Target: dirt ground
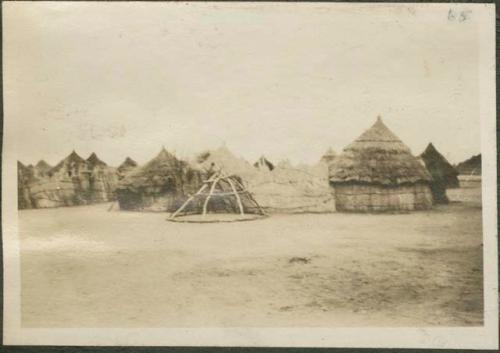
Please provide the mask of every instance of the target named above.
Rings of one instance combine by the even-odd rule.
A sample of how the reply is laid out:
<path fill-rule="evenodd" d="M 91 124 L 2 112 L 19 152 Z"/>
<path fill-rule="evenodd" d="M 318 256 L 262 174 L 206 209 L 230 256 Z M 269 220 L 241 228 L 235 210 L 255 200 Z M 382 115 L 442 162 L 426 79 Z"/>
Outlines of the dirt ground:
<path fill-rule="evenodd" d="M 426 212 L 380 215 L 335 213 L 331 214 L 276 215 L 260 220 L 236 223 L 192 224 L 167 222 L 165 214 L 108 211 L 109 204 L 80 207 L 21 211 L 19 218 L 22 256 L 22 323 L 24 327 L 192 327 L 248 326 L 261 327 L 320 326 L 467 326 L 482 324 L 483 310 L 482 271 L 482 234 L 480 188 L 449 190 L 449 195 L 455 202 Z"/>

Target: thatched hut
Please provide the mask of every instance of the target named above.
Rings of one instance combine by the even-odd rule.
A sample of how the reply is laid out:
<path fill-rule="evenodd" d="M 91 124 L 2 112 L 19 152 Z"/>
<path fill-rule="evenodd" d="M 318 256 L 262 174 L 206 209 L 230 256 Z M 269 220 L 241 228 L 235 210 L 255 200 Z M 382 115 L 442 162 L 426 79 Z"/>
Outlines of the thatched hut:
<path fill-rule="evenodd" d="M 194 193 L 199 189 L 202 184 L 202 180 L 201 173 L 193 169 L 185 162 L 178 159 L 163 148 L 160 153 L 153 159 L 143 166 L 132 171 L 123 179 L 119 182 L 116 193 L 120 209 L 125 210 L 154 211 L 167 211 L 172 212 L 179 207 L 187 195 Z"/>
<path fill-rule="evenodd" d="M 423 165 L 411 153 L 410 149 L 392 132 L 387 127 L 378 116 L 376 123 L 351 144 L 344 148 L 330 168 L 330 184 L 335 188 L 335 197 L 337 211 L 370 212 L 401 211 L 428 209 L 432 206 L 432 196 L 429 184 L 431 177 Z"/>
<path fill-rule="evenodd" d="M 139 165 L 134 160 L 129 157 L 126 157 L 126 159 L 120 165 L 117 169 L 117 171 L 119 179 L 121 179 L 127 174 L 131 171 L 135 169 Z"/>
<path fill-rule="evenodd" d="M 478 154 L 460 163 L 456 166 L 456 169 L 460 175 L 477 176 L 481 176 L 482 170 L 481 154 Z"/>
<path fill-rule="evenodd" d="M 34 208 L 41 208 L 80 205 L 88 204 L 90 197 L 90 170 L 87 162 L 74 151 L 55 166 L 46 172 L 47 178 L 41 178 L 31 186 L 32 199 Z"/>
<path fill-rule="evenodd" d="M 446 188 L 459 188 L 458 173 L 455 169 L 446 159 L 441 153 L 439 153 L 432 143 L 431 142 L 420 156 L 432 178 L 431 185 L 430 183 L 434 203 L 439 203 L 444 204 L 449 202 L 446 192 Z"/>
<path fill-rule="evenodd" d="M 33 168 L 29 168 L 22 163 L 18 161 L 17 164 L 17 178 L 18 200 L 18 209 L 28 209 L 33 207 L 33 203 L 31 197 L 31 192 L 30 188 L 31 184 L 37 180 L 33 172 Z"/>
<path fill-rule="evenodd" d="M 46 161 L 42 160 L 41 160 L 35 165 L 34 170 L 35 176 L 43 178 L 48 177 L 50 177 L 49 172 L 52 168 Z"/>

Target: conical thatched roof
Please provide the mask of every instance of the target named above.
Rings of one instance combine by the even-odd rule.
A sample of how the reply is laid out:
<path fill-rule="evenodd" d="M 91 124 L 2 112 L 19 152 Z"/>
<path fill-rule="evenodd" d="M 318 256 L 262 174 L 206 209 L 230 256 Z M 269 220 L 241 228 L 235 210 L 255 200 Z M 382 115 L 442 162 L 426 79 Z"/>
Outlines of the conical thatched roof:
<path fill-rule="evenodd" d="M 460 163 L 456 166 L 457 171 L 462 175 L 481 175 L 482 169 L 481 154 L 478 154 Z"/>
<path fill-rule="evenodd" d="M 120 165 L 117 169 L 118 171 L 122 173 L 133 169 L 137 167 L 139 165 L 134 160 L 129 157 L 126 157 L 126 159 Z"/>
<path fill-rule="evenodd" d="M 429 142 L 429 144 L 425 150 L 420 156 L 425 164 L 427 169 L 432 176 L 433 182 L 437 182 L 442 183 L 444 187 L 458 187 L 459 183 L 457 177 L 458 173 L 455 169 L 446 159 L 441 153 L 439 153 L 433 144 Z"/>
<path fill-rule="evenodd" d="M 87 161 L 89 165 L 90 168 L 99 167 L 105 167 L 108 165 L 100 159 L 99 159 L 97 155 L 93 152 L 87 159 Z"/>
<path fill-rule="evenodd" d="M 163 148 L 158 155 L 143 166 L 129 173 L 119 184 L 118 188 L 122 189 L 126 188 L 134 190 L 139 190 L 149 188 L 161 188 L 166 184 L 174 181 L 180 175 L 186 172 L 190 169 L 187 163 L 178 159 L 172 154 L 168 152 Z"/>
<path fill-rule="evenodd" d="M 248 179 L 257 172 L 255 168 L 247 161 L 242 158 L 237 157 L 225 146 L 218 148 L 219 149 L 204 152 L 198 155 L 195 162 L 196 167 L 206 173 L 209 174 L 222 170 L 231 175 L 238 175 L 243 178 Z"/>
<path fill-rule="evenodd" d="M 267 170 L 271 171 L 275 168 L 274 164 L 269 161 L 265 156 L 261 156 L 254 164 L 254 168 L 255 167 L 260 170 Z"/>
<path fill-rule="evenodd" d="M 78 165 L 82 164 L 86 164 L 88 163 L 73 150 L 71 154 L 69 155 L 55 166 L 56 167 L 52 168 L 51 172 L 56 172 L 58 171 L 65 166 Z"/>
<path fill-rule="evenodd" d="M 45 161 L 44 160 L 40 160 L 36 165 L 35 168 L 40 172 L 45 172 L 51 169 L 52 167 Z"/>
<path fill-rule="evenodd" d="M 378 117 L 374 125 L 366 131 L 352 143 L 344 148 L 343 152 L 337 157 L 330 169 L 330 181 L 333 183 L 355 182 L 360 183 L 389 185 L 396 185 L 420 182 L 428 182 L 431 178 L 424 166 L 412 155 L 410 150 L 394 133 L 389 130 L 380 117 Z"/>

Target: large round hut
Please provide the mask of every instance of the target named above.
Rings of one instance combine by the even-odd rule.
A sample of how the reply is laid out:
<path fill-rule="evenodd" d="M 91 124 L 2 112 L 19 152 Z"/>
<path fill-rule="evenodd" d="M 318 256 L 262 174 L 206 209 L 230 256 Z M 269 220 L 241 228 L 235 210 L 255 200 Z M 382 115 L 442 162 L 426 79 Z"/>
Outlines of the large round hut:
<path fill-rule="evenodd" d="M 416 157 L 412 155 L 410 150 L 394 133 L 389 130 L 378 116 L 376 123 L 351 144 L 347 146 L 330 167 L 330 183 L 335 189 L 336 210 L 341 211 L 364 212 L 406 211 L 428 209 L 432 207 L 432 196 L 429 184 L 431 179 L 429 173 Z"/>
<path fill-rule="evenodd" d="M 164 211 L 173 212 L 180 206 L 187 196 L 196 192 L 202 186 L 202 180 L 201 173 L 193 169 L 185 162 L 178 159 L 173 155 L 162 148 L 160 153 L 153 159 L 143 166 L 132 171 L 119 182 L 116 193 L 120 209 L 125 210 L 152 211 Z"/>
<path fill-rule="evenodd" d="M 432 143 L 430 143 L 425 150 L 420 156 L 432 178 L 431 185 L 430 183 L 434 203 L 448 203 L 448 199 L 446 193 L 446 188 L 459 188 L 458 173 L 455 169 L 446 159 L 441 153 L 439 153 Z"/>

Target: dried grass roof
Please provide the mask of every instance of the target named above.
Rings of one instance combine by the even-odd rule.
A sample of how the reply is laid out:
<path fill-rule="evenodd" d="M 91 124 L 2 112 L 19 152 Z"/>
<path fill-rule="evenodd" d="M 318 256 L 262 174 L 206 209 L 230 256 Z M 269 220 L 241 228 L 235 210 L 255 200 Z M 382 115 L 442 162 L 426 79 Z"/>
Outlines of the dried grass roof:
<path fill-rule="evenodd" d="M 139 165 L 134 160 L 129 157 L 126 157 L 126 158 L 120 165 L 117 169 L 120 172 L 130 170 L 137 167 Z"/>
<path fill-rule="evenodd" d="M 41 160 L 36 164 L 35 168 L 40 172 L 45 172 L 51 169 L 53 167 L 46 162 L 47 161 Z"/>
<path fill-rule="evenodd" d="M 424 162 L 433 179 L 439 179 L 456 178 L 458 174 L 456 170 L 441 153 L 439 153 L 432 143 L 430 143 L 425 150 L 420 156 Z M 457 181 L 458 184 L 458 178 Z"/>
<path fill-rule="evenodd" d="M 187 163 L 178 159 L 172 154 L 163 149 L 158 155 L 143 166 L 132 171 L 119 183 L 118 188 L 121 189 L 127 189 L 138 190 L 150 187 L 160 187 L 166 184 L 170 180 L 172 180 L 182 174 L 190 171 L 191 169 Z"/>
<path fill-rule="evenodd" d="M 99 158 L 96 154 L 96 153 L 93 152 L 87 159 L 86 161 L 88 162 L 90 168 L 99 167 L 105 167 L 108 165 L 100 159 Z"/>
<path fill-rule="evenodd" d="M 73 150 L 71 154 L 69 155 L 55 166 L 51 171 L 53 173 L 57 172 L 61 169 L 66 166 L 77 165 L 82 164 L 87 165 L 87 162 L 81 157 Z"/>
<path fill-rule="evenodd" d="M 355 182 L 362 183 L 388 185 L 396 185 L 420 182 L 428 182 L 431 178 L 428 172 L 415 156 L 412 155 L 410 150 L 393 132 L 389 130 L 380 117 L 378 117 L 374 125 L 366 131 L 352 143 L 344 148 L 343 152 L 337 157 L 330 167 L 330 181 L 334 183 Z"/>
<path fill-rule="evenodd" d="M 458 164 L 456 168 L 460 175 L 481 175 L 482 169 L 482 167 L 481 154 L 478 154 Z"/>

